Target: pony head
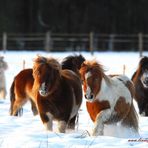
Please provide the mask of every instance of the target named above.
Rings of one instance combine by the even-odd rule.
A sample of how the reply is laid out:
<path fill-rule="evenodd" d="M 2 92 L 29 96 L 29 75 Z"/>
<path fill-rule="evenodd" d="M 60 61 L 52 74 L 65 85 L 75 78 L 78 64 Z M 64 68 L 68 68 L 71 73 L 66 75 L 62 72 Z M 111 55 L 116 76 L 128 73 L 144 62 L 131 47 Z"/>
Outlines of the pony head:
<path fill-rule="evenodd" d="M 60 65 L 58 61 L 52 58 L 47 58 L 39 56 L 34 60 L 33 72 L 33 76 L 35 81 L 34 80 L 35 87 L 39 90 L 39 94 L 42 96 L 46 96 L 50 94 L 52 92 L 55 87 L 55 82 L 56 84 L 57 80 L 60 76 L 60 69 L 61 69 Z"/>
<path fill-rule="evenodd" d="M 81 69 L 81 65 L 85 60 L 85 58 L 81 55 L 76 55 L 72 56 L 69 56 L 63 59 L 62 64 L 61 62 L 62 68 L 63 69 L 68 69 L 73 71 L 77 74 L 79 75 L 77 76 L 80 76 L 79 71 L 80 67 Z"/>
<path fill-rule="evenodd" d="M 141 76 L 140 79 L 142 84 L 144 88 L 148 88 L 148 57 L 144 57 L 140 60 L 139 65 L 138 71 L 139 69 L 138 74 L 139 72 Z"/>
<path fill-rule="evenodd" d="M 104 69 L 103 69 L 101 64 L 100 64 L 95 61 L 85 61 L 81 66 L 80 72 L 82 81 L 83 82 L 84 94 L 86 99 L 91 102 L 95 101 L 96 97 L 96 96 L 100 90 L 101 89 L 102 79 L 105 78 Z"/>

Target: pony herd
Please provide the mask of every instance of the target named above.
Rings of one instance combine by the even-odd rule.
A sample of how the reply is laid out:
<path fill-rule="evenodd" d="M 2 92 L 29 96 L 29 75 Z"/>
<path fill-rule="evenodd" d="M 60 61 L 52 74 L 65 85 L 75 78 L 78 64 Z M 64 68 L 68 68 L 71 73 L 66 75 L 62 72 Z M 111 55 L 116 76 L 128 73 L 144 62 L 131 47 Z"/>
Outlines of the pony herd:
<path fill-rule="evenodd" d="M 106 75 L 102 65 L 95 61 L 89 61 L 85 59 L 82 55 L 68 56 L 60 63 L 56 59 L 39 56 L 35 59 L 32 69 L 25 69 L 18 73 L 15 77 L 12 83 L 10 90 L 10 115 L 16 116 L 20 116 L 24 113 L 22 107 L 27 101 L 31 102 L 32 111 L 34 115 L 39 114 L 40 117 L 46 129 L 52 131 L 53 125 L 53 120 L 56 120 L 58 123 L 58 131 L 64 133 L 67 128 L 74 129 L 77 120 L 78 114 L 82 101 L 83 91 L 86 101 L 86 107 L 91 119 L 94 123 L 94 126 L 92 134 L 94 136 L 103 135 L 104 131 L 104 124 L 115 124 L 119 123 L 123 126 L 133 130 L 138 134 L 138 116 L 133 104 L 133 97 L 137 101 L 139 109 L 139 113 L 148 116 L 148 59 L 146 56 L 140 60 L 139 65 L 131 80 L 124 75 Z"/>

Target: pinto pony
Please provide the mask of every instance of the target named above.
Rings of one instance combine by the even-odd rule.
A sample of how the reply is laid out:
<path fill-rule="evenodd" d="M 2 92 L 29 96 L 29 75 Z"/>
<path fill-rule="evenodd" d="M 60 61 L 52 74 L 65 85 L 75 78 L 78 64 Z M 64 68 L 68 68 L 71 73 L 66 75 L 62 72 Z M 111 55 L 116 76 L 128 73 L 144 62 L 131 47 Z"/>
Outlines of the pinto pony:
<path fill-rule="evenodd" d="M 139 62 L 138 67 L 135 73 L 133 74 L 132 79 L 133 82 L 135 86 L 135 97 L 134 97 L 138 105 L 139 111 L 139 113 L 145 116 L 148 116 L 148 57 L 143 57 Z"/>
<path fill-rule="evenodd" d="M 69 70 L 62 70 L 61 67 L 60 63 L 56 60 L 52 58 L 39 57 L 35 59 L 33 69 L 34 84 L 33 85 L 34 101 L 36 104 L 41 119 L 47 130 L 51 130 L 52 132 L 52 127 L 53 121 L 54 119 L 58 121 L 58 131 L 64 133 L 66 129 L 66 127 L 72 128 L 72 130 L 75 126 L 75 121 L 78 114 L 78 111 L 82 102 L 82 90 L 81 81 L 80 79 L 73 71 Z"/>
<path fill-rule="evenodd" d="M 29 99 L 31 103 L 31 105 L 32 111 L 34 115 L 37 115 L 38 113 L 35 103 L 32 101 L 33 99 L 32 89 L 34 81 L 33 75 L 33 70 L 31 69 L 25 69 L 21 71 L 20 71 L 15 77 L 12 83 L 10 90 L 10 103 L 11 101 L 10 110 L 10 115 L 20 116 L 24 113 L 22 111 L 22 107 Z M 62 65 L 62 69 L 68 69 L 73 71 L 79 76 L 80 76 L 79 71 L 80 68 L 82 63 L 86 60 L 85 59 L 82 55 L 75 55 L 73 56 L 68 56 L 65 58 L 63 60 L 61 64 Z M 17 111 L 14 111 L 14 103 L 17 104 L 18 104 Z M 17 103 L 18 102 L 20 103 Z"/>
<path fill-rule="evenodd" d="M 113 76 L 112 77 L 105 75 L 102 65 L 94 61 L 85 61 L 82 65 L 80 71 L 80 72 L 84 87 L 83 87 L 85 95 L 87 102 L 86 104 L 88 112 L 92 120 L 95 124 L 92 135 L 93 134 L 95 136 L 99 135 L 103 135 L 104 125 L 105 124 L 109 124 L 116 123 L 120 122 L 123 126 L 127 127 L 130 129 L 131 128 L 138 133 L 138 117 L 134 107 L 133 104 L 134 87 L 131 81 L 127 77 L 123 75 Z"/>

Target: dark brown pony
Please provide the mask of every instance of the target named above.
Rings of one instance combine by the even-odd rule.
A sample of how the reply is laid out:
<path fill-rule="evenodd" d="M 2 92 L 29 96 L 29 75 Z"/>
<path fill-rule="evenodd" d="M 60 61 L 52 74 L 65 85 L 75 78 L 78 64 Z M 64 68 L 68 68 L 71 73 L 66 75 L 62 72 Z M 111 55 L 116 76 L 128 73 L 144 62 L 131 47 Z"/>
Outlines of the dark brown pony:
<path fill-rule="evenodd" d="M 65 58 L 64 59 L 61 64 L 62 65 L 62 69 L 68 69 L 73 71 L 79 76 L 80 76 L 79 69 L 81 68 L 81 64 L 85 61 L 85 58 L 81 55 L 75 55 L 73 56 L 69 56 Z"/>
<path fill-rule="evenodd" d="M 77 114 L 78 116 L 78 111 L 82 102 L 82 90 L 81 81 L 80 79 L 73 71 L 69 70 L 62 70 L 61 67 L 60 63 L 56 60 L 52 58 L 39 57 L 35 59 L 33 69 L 34 85 L 33 83 L 34 102 L 36 103 L 40 117 L 47 130 L 52 130 L 52 124 L 53 120 L 57 120 L 58 122 L 58 131 L 61 132 L 65 132 L 67 126 L 71 128 L 75 128 L 75 121 Z"/>
<path fill-rule="evenodd" d="M 104 124 L 109 124 L 121 122 L 121 126 L 122 125 L 138 133 L 138 117 L 133 104 L 134 87 L 131 81 L 126 76 L 122 75 L 116 75 L 111 77 L 106 75 L 105 74 L 102 65 L 94 61 L 85 61 L 82 65 L 80 72 L 84 87 L 84 94 L 87 101 L 86 105 L 87 107 L 88 112 L 93 122 L 95 122 L 95 126 L 93 130 L 93 135 L 95 136 L 99 135 L 103 135 Z"/>
<path fill-rule="evenodd" d="M 29 100 L 31 101 L 32 111 L 34 115 L 38 114 L 35 104 L 32 100 L 34 99 L 30 99 L 33 97 L 31 91 L 32 91 L 32 87 L 34 82 L 34 79 L 32 73 L 32 69 L 24 69 L 16 75 L 12 83 L 10 90 L 10 100 L 11 104 L 10 109 L 10 115 L 14 115 L 18 116 L 19 115 L 20 117 L 23 113 L 22 110 L 22 106 Z M 76 55 L 72 56 L 69 56 L 63 59 L 62 64 L 61 62 L 62 68 L 63 69 L 68 69 L 74 71 L 79 77 L 79 70 L 81 65 L 85 59 L 82 55 Z M 14 103 L 18 99 L 21 105 L 18 110 L 14 113 L 13 109 Z"/>
<path fill-rule="evenodd" d="M 135 86 L 135 97 L 134 97 L 137 102 L 139 110 L 139 113 L 145 116 L 148 116 L 148 57 L 143 57 L 139 62 L 136 72 L 133 74 L 132 79 L 133 82 Z"/>

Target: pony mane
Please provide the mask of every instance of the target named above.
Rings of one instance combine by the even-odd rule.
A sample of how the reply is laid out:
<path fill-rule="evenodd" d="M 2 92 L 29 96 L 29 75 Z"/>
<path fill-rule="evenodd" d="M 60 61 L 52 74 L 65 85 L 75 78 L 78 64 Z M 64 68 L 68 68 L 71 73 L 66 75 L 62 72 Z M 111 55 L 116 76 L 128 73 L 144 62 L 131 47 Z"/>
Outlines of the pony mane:
<path fill-rule="evenodd" d="M 34 66 L 39 65 L 46 64 L 50 65 L 52 68 L 59 70 L 61 70 L 61 65 L 60 64 L 56 59 L 52 58 L 48 58 L 41 56 L 37 56 L 36 60 L 35 58 L 34 61 Z"/>
<path fill-rule="evenodd" d="M 84 74 L 88 72 L 89 71 L 90 71 L 96 75 L 100 75 L 99 76 L 101 75 L 106 81 L 110 83 L 110 79 L 106 76 L 104 72 L 105 72 L 105 69 L 102 67 L 104 66 L 99 63 L 93 60 L 94 61 L 84 61 L 82 65 L 81 66 L 80 72 L 84 77 Z"/>
<path fill-rule="evenodd" d="M 62 69 L 71 69 L 71 71 L 73 67 L 74 68 L 77 66 L 78 69 L 80 69 L 81 65 L 85 60 L 85 58 L 81 55 L 73 55 L 69 56 L 65 58 L 64 59 L 61 64 L 62 65 Z"/>

